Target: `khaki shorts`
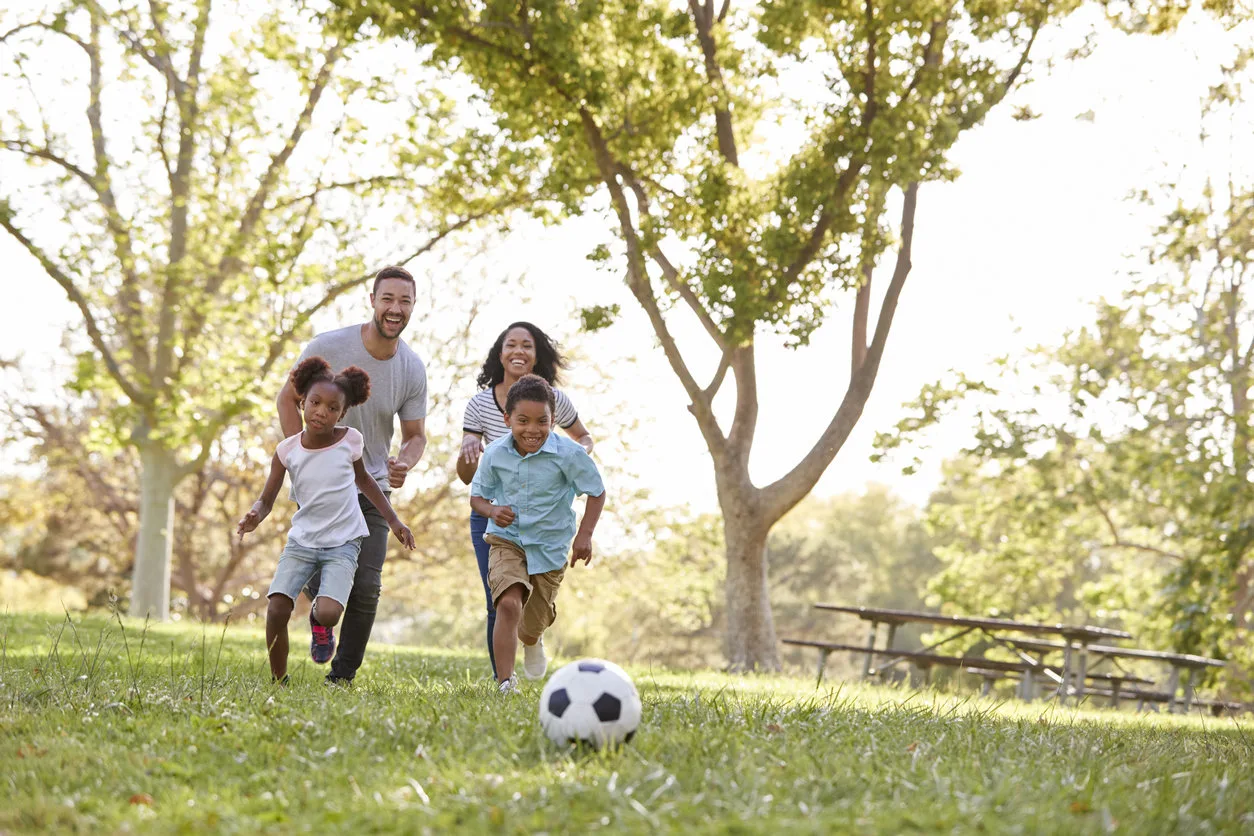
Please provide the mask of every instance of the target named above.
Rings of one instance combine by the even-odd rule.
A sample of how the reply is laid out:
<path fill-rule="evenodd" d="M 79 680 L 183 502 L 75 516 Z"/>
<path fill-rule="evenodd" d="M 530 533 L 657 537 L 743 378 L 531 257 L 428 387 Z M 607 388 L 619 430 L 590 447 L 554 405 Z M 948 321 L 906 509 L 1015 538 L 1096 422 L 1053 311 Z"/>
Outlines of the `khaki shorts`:
<path fill-rule="evenodd" d="M 517 584 L 523 587 L 524 608 L 518 631 L 521 636 L 540 636 L 556 619 L 555 601 L 566 567 L 534 575 L 528 574 L 525 552 L 518 545 L 490 533 L 483 537 L 489 545 L 488 583 L 494 605 L 509 588 Z"/>

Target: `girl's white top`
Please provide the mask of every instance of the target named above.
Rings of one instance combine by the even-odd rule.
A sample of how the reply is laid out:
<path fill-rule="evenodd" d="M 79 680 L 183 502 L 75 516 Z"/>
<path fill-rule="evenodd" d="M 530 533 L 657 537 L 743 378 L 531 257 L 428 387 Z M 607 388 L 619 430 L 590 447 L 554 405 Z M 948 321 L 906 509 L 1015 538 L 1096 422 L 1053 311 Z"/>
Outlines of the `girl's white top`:
<path fill-rule="evenodd" d="M 277 446 L 276 455 L 291 476 L 291 497 L 299 507 L 292 519 L 289 535 L 290 540 L 308 548 L 325 548 L 343 545 L 359 537 L 368 536 L 369 531 L 359 504 L 355 478 L 354 462 L 362 458 L 364 439 L 358 430 L 347 426 L 344 437 L 326 448 L 310 449 L 303 446 L 301 433 L 288 437 Z"/>

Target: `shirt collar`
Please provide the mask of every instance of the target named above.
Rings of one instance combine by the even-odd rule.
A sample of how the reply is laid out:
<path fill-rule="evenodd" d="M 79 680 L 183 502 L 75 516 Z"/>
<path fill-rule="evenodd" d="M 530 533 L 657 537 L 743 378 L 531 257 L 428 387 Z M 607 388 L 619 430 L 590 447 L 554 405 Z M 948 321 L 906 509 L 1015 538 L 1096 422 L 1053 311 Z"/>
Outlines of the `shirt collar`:
<path fill-rule="evenodd" d="M 529 455 L 534 456 L 541 452 L 547 452 L 555 455 L 560 453 L 560 442 L 555 431 L 551 431 L 545 441 L 537 452 Z M 505 436 L 507 449 L 516 457 L 520 459 L 524 458 L 518 451 L 513 440 L 512 431 Z"/>

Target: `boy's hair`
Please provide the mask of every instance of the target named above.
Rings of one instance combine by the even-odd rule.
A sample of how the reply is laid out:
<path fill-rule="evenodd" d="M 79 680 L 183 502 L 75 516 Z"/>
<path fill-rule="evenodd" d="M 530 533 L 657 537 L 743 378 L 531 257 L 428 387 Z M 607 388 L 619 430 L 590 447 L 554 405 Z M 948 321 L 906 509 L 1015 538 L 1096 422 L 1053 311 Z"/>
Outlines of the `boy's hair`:
<path fill-rule="evenodd" d="M 372 290 L 372 294 L 377 293 L 378 286 L 381 281 L 388 279 L 400 279 L 409 282 L 413 287 L 416 295 L 416 281 L 410 272 L 401 266 L 393 265 L 387 266 L 379 270 L 374 279 Z"/>
<path fill-rule="evenodd" d="M 529 401 L 547 404 L 551 415 L 555 413 L 555 398 L 552 387 L 541 377 L 535 374 L 528 374 L 523 376 L 511 386 L 508 392 L 505 408 L 506 414 L 512 414 L 515 406 L 520 401 Z"/>
<path fill-rule="evenodd" d="M 560 385 L 560 373 L 567 365 L 556 344 L 545 332 L 530 322 L 520 321 L 511 324 L 499 334 L 490 350 L 476 382 L 480 389 L 484 389 L 502 382 L 504 378 L 504 368 L 500 358 L 506 337 L 509 332 L 517 328 L 523 328 L 529 332 L 535 344 L 536 360 L 533 371 L 551 385 Z"/>
<path fill-rule="evenodd" d="M 313 356 L 299 363 L 291 373 L 290 379 L 297 393 L 303 399 L 316 382 L 329 382 L 339 387 L 346 395 L 346 407 L 356 406 L 366 401 L 370 393 L 370 382 L 368 374 L 362 369 L 356 366 L 350 366 L 342 370 L 338 375 L 332 373 L 329 363 L 321 356 Z"/>

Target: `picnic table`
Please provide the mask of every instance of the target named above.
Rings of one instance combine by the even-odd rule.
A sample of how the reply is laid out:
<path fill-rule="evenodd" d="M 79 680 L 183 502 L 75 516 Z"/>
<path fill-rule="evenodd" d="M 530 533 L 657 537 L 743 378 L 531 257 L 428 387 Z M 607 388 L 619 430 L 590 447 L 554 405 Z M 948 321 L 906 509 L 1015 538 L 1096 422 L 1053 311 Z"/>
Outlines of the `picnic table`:
<path fill-rule="evenodd" d="M 1095 665 L 1108 660 L 1117 667 L 1117 659 L 1124 658 L 1164 662 L 1172 668 L 1166 689 L 1161 695 L 1148 692 L 1136 694 L 1142 701 L 1164 696 L 1169 712 L 1174 713 L 1179 706 L 1183 713 L 1188 713 L 1194 701 L 1195 679 L 1208 667 L 1223 667 L 1227 664 L 1222 660 L 1190 654 L 1093 644 L 1087 647 L 1087 651 L 1097 658 Z M 1065 649 L 1062 642 L 1010 638 L 1006 641 L 1022 655 L 1026 653 L 1037 653 L 1036 658 L 1028 657 L 1033 661 L 1042 662 L 1049 653 Z M 1184 683 L 1184 694 L 1178 698 L 1182 679 Z"/>
<path fill-rule="evenodd" d="M 951 616 L 928 612 L 822 603 L 815 605 L 820 610 L 852 614 L 871 624 L 867 644 L 863 648 L 797 639 L 783 639 L 788 644 L 815 646 L 820 650 L 819 675 L 820 681 L 827 657 L 834 650 L 860 650 L 864 653 L 863 678 L 868 678 L 903 661 L 925 654 L 934 657 L 929 661 L 963 667 L 987 667 L 990 661 L 979 657 L 949 657 L 931 653 L 944 645 L 977 631 L 1003 647 L 1007 645 L 1006 632 L 1038 636 L 1057 636 L 1062 638 L 1063 662 L 1057 673 L 1035 660 L 1024 660 L 1013 668 L 1020 671 L 1039 671 L 1057 679 L 1059 699 L 1064 699 L 1070 694 L 1079 698 L 1084 694 L 1087 671 L 1087 654 L 1090 646 L 1099 641 L 1115 639 L 1130 639 L 1131 635 L 1125 631 L 1088 625 L 1050 624 L 999 618 Z M 893 646 L 897 630 L 902 624 L 918 623 L 957 628 L 957 632 L 919 651 L 895 650 Z M 881 623 L 888 627 L 883 649 L 875 648 Z M 873 660 L 877 656 L 890 656 L 890 660 L 873 668 Z"/>

